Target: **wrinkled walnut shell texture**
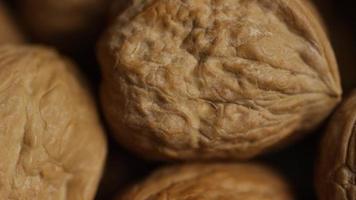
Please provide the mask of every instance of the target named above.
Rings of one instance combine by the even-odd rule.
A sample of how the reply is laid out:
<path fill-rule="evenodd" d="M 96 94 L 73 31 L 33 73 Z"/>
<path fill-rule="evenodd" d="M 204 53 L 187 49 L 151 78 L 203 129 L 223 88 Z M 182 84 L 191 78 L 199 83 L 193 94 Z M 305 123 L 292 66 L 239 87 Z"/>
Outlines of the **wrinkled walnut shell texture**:
<path fill-rule="evenodd" d="M 289 200 L 293 199 L 291 192 L 284 180 L 269 169 L 262 166 L 250 164 L 194 164 L 164 168 L 156 172 L 143 182 L 135 186 L 121 197 L 116 200 L 161 200 L 165 199 L 176 200 L 180 199 L 193 200 L 272 200 Z"/>
<path fill-rule="evenodd" d="M 354 91 L 350 98 L 347 100 L 335 114 L 332 119 L 320 146 L 320 157 L 316 171 L 317 175 L 316 180 L 316 184 L 320 200 L 349 200 L 356 199 L 356 183 L 355 185 L 356 171 L 356 91 Z"/>
<path fill-rule="evenodd" d="M 41 47 L 11 46 L 1 46 L 0 51 L 0 166 L 0 199 L 25 200 L 63 200 L 94 199 L 99 179 L 101 175 L 106 153 L 106 141 L 96 111 L 95 105 L 89 92 L 72 63 L 59 55 L 52 50 Z"/>
<path fill-rule="evenodd" d="M 119 17 L 116 23 L 103 38 L 99 44 L 98 56 L 102 66 L 103 82 L 101 91 L 102 103 L 105 114 L 119 141 L 130 149 L 150 158 L 163 159 L 187 159 L 232 158 L 246 159 L 298 137 L 316 127 L 330 112 L 339 100 L 341 91 L 337 65 L 328 40 L 318 19 L 310 7 L 297 0 L 257 0 L 253 1 L 239 0 L 221 0 L 217 1 L 203 0 L 151 0 L 144 3 L 135 3 Z"/>
<path fill-rule="evenodd" d="M 1 1 L 0 4 L 0 45 L 7 44 L 14 44 L 23 42 L 24 39 L 20 32 L 17 28 L 14 22 L 10 17 L 9 15 L 9 11 L 5 8 L 5 6 Z"/>

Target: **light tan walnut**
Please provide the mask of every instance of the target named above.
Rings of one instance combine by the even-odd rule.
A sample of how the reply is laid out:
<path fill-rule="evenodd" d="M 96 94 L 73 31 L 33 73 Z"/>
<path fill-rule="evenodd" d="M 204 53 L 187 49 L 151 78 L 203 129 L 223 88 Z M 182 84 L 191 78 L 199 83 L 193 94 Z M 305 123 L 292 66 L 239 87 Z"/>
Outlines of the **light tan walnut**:
<path fill-rule="evenodd" d="M 349 200 L 356 199 L 356 141 L 356 90 L 352 94 L 337 111 L 331 120 L 320 146 L 320 156 L 316 170 L 316 187 L 317 187 L 320 200 Z"/>
<path fill-rule="evenodd" d="M 137 1 L 122 14 L 99 43 L 98 56 L 102 66 L 103 80 L 101 91 L 102 105 L 107 119 L 120 143 L 149 158 L 162 159 L 194 159 L 231 158 L 246 159 L 280 146 L 311 131 L 325 119 L 340 99 L 341 91 L 338 70 L 334 55 L 322 26 L 309 5 L 297 0 L 147 0 Z"/>
<path fill-rule="evenodd" d="M 0 4 L 0 45 L 7 44 L 13 44 L 20 43 L 24 41 L 24 39 L 14 21 L 11 19 L 10 14 L 6 7 L 5 6 L 1 1 Z"/>
<path fill-rule="evenodd" d="M 18 46 L 5 46 L 0 47 L 0 200 L 89 200 L 94 198 L 98 182 L 101 175 L 106 153 L 106 141 L 96 111 L 95 105 L 85 84 L 72 63 L 52 50 L 42 47 Z"/>
<path fill-rule="evenodd" d="M 163 200 L 167 199 L 174 200 L 290 200 L 294 199 L 290 189 L 285 181 L 273 171 L 263 166 L 251 164 L 193 164 L 187 165 L 170 167 L 159 170 L 149 177 L 143 182 L 136 185 L 116 200 Z"/>

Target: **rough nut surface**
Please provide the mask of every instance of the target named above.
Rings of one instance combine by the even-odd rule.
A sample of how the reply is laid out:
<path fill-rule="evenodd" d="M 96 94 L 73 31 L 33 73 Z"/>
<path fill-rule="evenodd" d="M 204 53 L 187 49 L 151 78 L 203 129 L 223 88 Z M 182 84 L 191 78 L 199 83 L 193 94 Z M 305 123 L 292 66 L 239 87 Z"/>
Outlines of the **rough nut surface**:
<path fill-rule="evenodd" d="M 5 200 L 90 200 L 94 197 L 105 159 L 106 151 L 106 141 L 97 115 L 95 106 L 84 83 L 72 63 L 51 50 L 41 47 L 11 46 L 1 46 L 0 51 L 0 199 Z"/>
<path fill-rule="evenodd" d="M 330 112 L 339 100 L 341 92 L 337 64 L 328 40 L 318 19 L 310 7 L 298 0 L 148 0 L 137 1 L 122 14 L 100 42 L 98 56 L 102 65 L 103 81 L 101 93 L 103 106 L 107 119 L 115 132 L 120 142 L 133 150 L 150 158 L 188 159 L 231 158 L 243 159 L 252 157 L 269 149 L 296 138 L 316 127 Z"/>
<path fill-rule="evenodd" d="M 291 194 L 291 192 L 284 180 L 269 169 L 262 166 L 250 164 L 191 164 L 193 165 L 178 166 L 162 169 L 156 172 L 143 182 L 135 186 L 116 200 L 162 200 L 166 199 L 173 200 L 290 200 L 294 199 Z"/>
<path fill-rule="evenodd" d="M 5 7 L 1 0 L 0 5 L 0 45 L 7 44 L 20 43 L 24 41 L 23 37 L 20 33 L 12 19 L 11 19 L 9 15 L 9 12 Z"/>
<path fill-rule="evenodd" d="M 316 171 L 316 187 L 317 187 L 320 200 L 352 200 L 356 199 L 356 181 L 355 183 L 356 175 L 356 90 L 338 110 L 332 118 L 322 142 L 320 146 L 320 156 Z"/>

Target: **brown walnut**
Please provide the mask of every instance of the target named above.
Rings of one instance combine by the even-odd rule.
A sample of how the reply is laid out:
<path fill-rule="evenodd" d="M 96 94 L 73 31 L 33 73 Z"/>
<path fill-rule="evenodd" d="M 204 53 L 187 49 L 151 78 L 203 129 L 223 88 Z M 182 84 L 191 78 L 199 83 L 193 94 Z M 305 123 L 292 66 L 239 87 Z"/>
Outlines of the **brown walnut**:
<path fill-rule="evenodd" d="M 23 18 L 24 23 L 29 31 L 33 36 L 37 40 L 55 45 L 58 47 L 66 49 L 74 48 L 75 49 L 88 45 L 91 41 L 93 37 L 95 38 L 103 24 L 105 24 L 105 14 L 111 1 L 112 0 L 20 0 L 19 3 Z"/>
<path fill-rule="evenodd" d="M 95 105 L 85 84 L 72 63 L 52 50 L 42 47 L 18 46 L 4 46 L 0 47 L 0 192 L 0 199 L 7 200 L 80 200 L 90 200 L 94 198 L 98 182 L 101 175 L 106 153 L 106 141 L 96 111 Z"/>
<path fill-rule="evenodd" d="M 0 3 L 0 45 L 7 44 L 21 43 L 24 39 L 17 27 L 14 21 L 11 19 L 10 14 L 6 7 L 5 6 L 1 1 Z"/>
<path fill-rule="evenodd" d="M 176 200 L 248 200 L 290 200 L 294 199 L 289 187 L 281 177 L 271 170 L 263 166 L 251 164 L 193 164 L 187 165 L 170 167 L 159 170 L 152 175 L 143 182 L 136 185 L 116 200 L 161 200 L 165 199 Z"/>
<path fill-rule="evenodd" d="M 99 42 L 98 56 L 102 66 L 103 80 L 101 91 L 102 105 L 107 119 L 120 143 L 149 158 L 162 159 L 194 159 L 231 158 L 246 159 L 280 146 L 312 130 L 324 120 L 340 99 L 341 91 L 338 70 L 334 55 L 319 19 L 310 5 L 297 0 L 147 0 L 137 1 L 122 14 Z"/>
<path fill-rule="evenodd" d="M 318 190 L 318 194 L 321 200 L 351 200 L 356 199 L 356 152 L 356 91 L 354 91 L 350 98 L 340 107 L 331 120 L 325 135 L 320 146 L 320 156 L 316 170 L 316 186 Z"/>

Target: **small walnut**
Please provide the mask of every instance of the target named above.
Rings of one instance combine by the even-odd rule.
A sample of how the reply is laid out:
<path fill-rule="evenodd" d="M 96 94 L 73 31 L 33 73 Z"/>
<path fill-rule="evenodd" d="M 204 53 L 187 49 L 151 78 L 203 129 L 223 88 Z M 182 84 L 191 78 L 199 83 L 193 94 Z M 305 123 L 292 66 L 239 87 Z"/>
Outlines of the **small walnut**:
<path fill-rule="evenodd" d="M 77 48 L 87 45 L 90 40 L 98 34 L 105 21 L 105 12 L 107 11 L 109 3 L 113 0 L 24 0 L 20 0 L 20 3 L 23 19 L 30 33 L 38 40 L 52 44 L 64 49 Z"/>
<path fill-rule="evenodd" d="M 96 111 L 95 105 L 86 86 L 72 63 L 52 50 L 41 47 L 17 46 L 4 46 L 0 47 L 0 192 L 0 200 L 57 200 L 61 199 L 72 200 L 90 200 L 94 198 L 106 155 L 106 141 Z"/>
<path fill-rule="evenodd" d="M 356 173 L 355 175 L 356 169 L 356 91 L 354 91 L 350 98 L 342 105 L 332 118 L 325 135 L 320 146 L 320 156 L 316 170 L 316 186 L 318 190 L 318 194 L 321 200 L 349 200 L 356 199 Z"/>
<path fill-rule="evenodd" d="M 122 14 L 100 42 L 98 56 L 102 66 L 103 80 L 101 91 L 102 105 L 107 119 L 122 144 L 147 157 L 159 159 L 172 159 L 249 158 L 297 138 L 310 131 L 321 123 L 340 100 L 341 89 L 337 66 L 333 52 L 323 28 L 310 5 L 298 0 L 258 0 L 254 1 L 238 0 L 147 0 L 137 1 Z"/>
<path fill-rule="evenodd" d="M 20 43 L 24 41 L 24 39 L 13 20 L 11 19 L 9 15 L 10 15 L 9 12 L 3 3 L 0 0 L 0 45 L 7 44 L 11 44 Z"/>
<path fill-rule="evenodd" d="M 180 199 L 193 200 L 283 200 L 290 200 L 294 199 L 290 189 L 286 183 L 281 177 L 271 170 L 263 166 L 251 164 L 193 164 L 187 165 L 170 167 L 159 170 L 142 183 L 138 184 L 116 200 L 161 200 L 165 199 L 176 200 Z"/>

